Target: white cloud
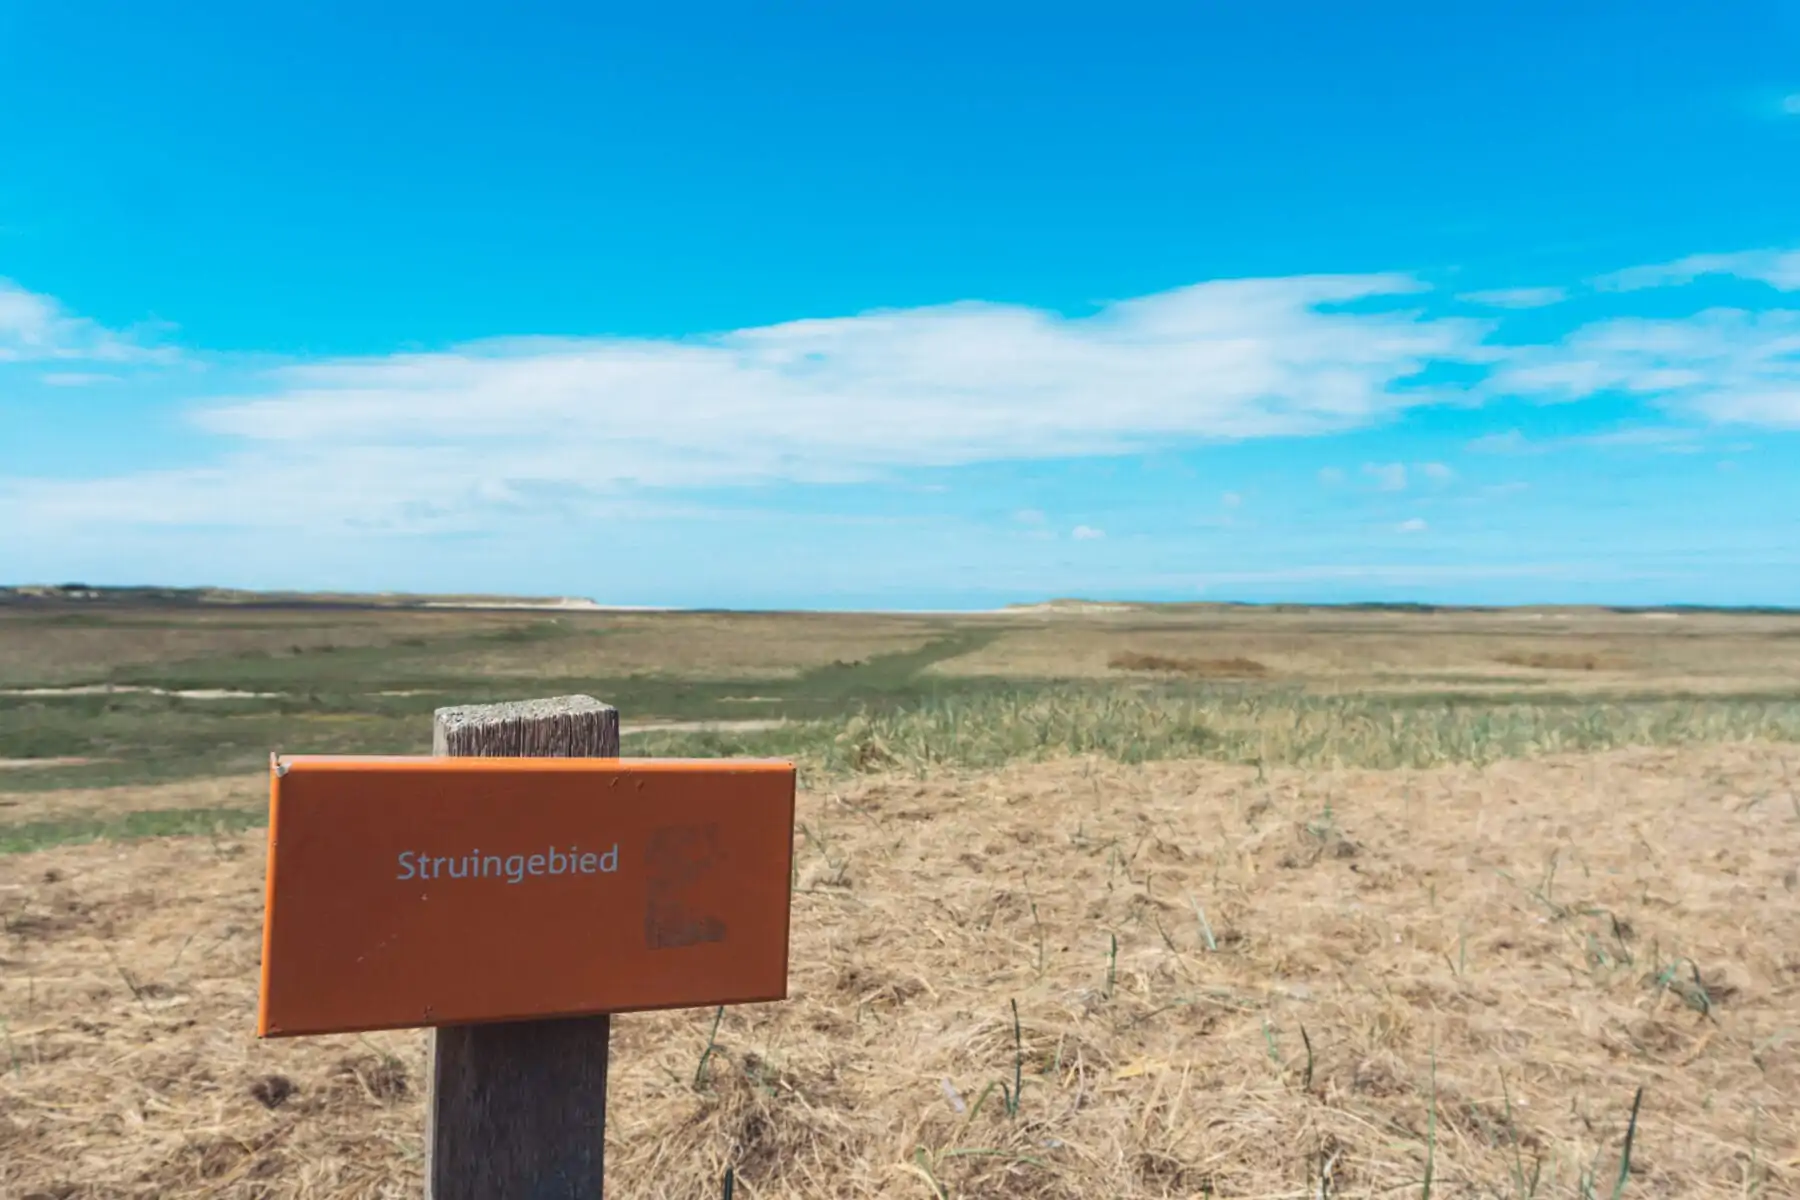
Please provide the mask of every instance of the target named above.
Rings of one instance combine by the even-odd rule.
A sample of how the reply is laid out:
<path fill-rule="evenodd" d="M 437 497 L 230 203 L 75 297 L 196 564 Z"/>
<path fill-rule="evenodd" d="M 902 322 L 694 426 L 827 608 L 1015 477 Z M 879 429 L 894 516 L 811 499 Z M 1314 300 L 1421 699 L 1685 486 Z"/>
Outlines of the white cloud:
<path fill-rule="evenodd" d="M 1800 311 L 1772 310 L 1757 313 L 1715 308 L 1686 318 L 1657 320 L 1622 318 L 1584 326 L 1559 345 L 1522 349 L 1486 382 L 1483 391 L 1555 401 L 1576 401 L 1604 392 L 1621 392 L 1655 400 L 1671 411 L 1715 422 L 1800 428 Z M 1670 436 L 1667 430 L 1648 435 L 1656 439 Z"/>
<path fill-rule="evenodd" d="M 1467 442 L 1465 448 L 1471 452 L 1493 454 L 1520 453 L 1526 452 L 1531 446 L 1521 431 L 1514 429 L 1499 433 L 1482 435 Z"/>
<path fill-rule="evenodd" d="M 1437 483 L 1446 483 L 1455 478 L 1455 471 L 1445 464 L 1438 462 L 1429 462 L 1421 465 L 1418 469 L 1428 478 Z"/>
<path fill-rule="evenodd" d="M 1696 451 L 1697 430 L 1664 426 L 1646 426 L 1612 430 L 1565 439 L 1569 443 L 1582 445 L 1640 447 L 1679 453 Z"/>
<path fill-rule="evenodd" d="M 1043 525 L 1046 521 L 1046 515 L 1040 510 L 1027 508 L 1017 511 L 1014 515 L 1016 520 L 1022 523 L 1037 526 Z"/>
<path fill-rule="evenodd" d="M 525 518 L 583 516 L 646 502 L 645 492 L 780 482 L 843 483 L 890 477 L 908 469 L 1153 451 L 1192 441 L 1326 434 L 1371 427 L 1412 406 L 1513 396 L 1567 402 L 1618 390 L 1699 420 L 1800 428 L 1800 312 L 1715 310 L 1684 318 L 1599 320 L 1549 345 L 1496 347 L 1483 341 L 1489 323 L 1407 310 L 1343 311 L 1339 302 L 1409 296 L 1420 289 L 1408 276 L 1372 275 L 1213 282 L 1117 303 L 1078 319 L 1016 306 L 971 303 L 796 322 L 688 339 L 529 339 L 478 343 L 442 353 L 346 359 L 282 367 L 192 411 L 194 423 L 226 446 L 203 465 L 101 479 L 0 479 L 0 525 L 199 525 L 268 531 L 481 531 Z M 65 388 L 101 382 L 109 363 L 174 355 L 66 312 L 51 300 L 0 282 L 0 361 L 57 363 L 39 378 Z M 1800 253 L 1769 251 L 1703 256 L 1616 275 L 1609 286 L 1651 286 L 1721 271 L 1800 288 Z M 1416 387 L 1420 372 L 1439 361 L 1482 368 L 1472 385 Z M 1411 481 L 1405 463 L 1367 463 L 1361 472 L 1381 490 L 1404 492 Z M 1489 303 L 1549 298 L 1534 290 L 1486 294 Z M 1475 449 L 1532 449 L 1502 434 Z M 1327 466 L 1317 477 L 1327 488 L 1346 482 L 1344 470 Z M 1449 479 L 1442 463 L 1414 467 L 1426 479 Z"/>
<path fill-rule="evenodd" d="M 1085 525 L 1078 525 L 1072 532 L 1072 537 L 1076 540 L 1099 540 L 1104 538 L 1105 534 L 1103 530 Z"/>
<path fill-rule="evenodd" d="M 0 279 L 0 363 L 66 361 L 124 362 L 171 358 L 170 352 L 141 344 L 129 334 L 110 330 L 89 319 L 70 315 L 53 299 L 28 291 L 7 279 Z"/>
<path fill-rule="evenodd" d="M 1224 492 L 1220 499 L 1220 503 L 1227 508 L 1235 509 L 1241 506 L 1243 502 L 1243 498 L 1240 493 L 1232 492 Z"/>
<path fill-rule="evenodd" d="M 635 489 L 725 486 L 777 481 L 852 482 L 907 468 L 1143 451 L 1175 441 L 1317 434 L 1362 427 L 1425 398 L 1395 388 L 1434 360 L 1482 360 L 1481 323 L 1409 313 L 1321 311 L 1324 304 L 1411 293 L 1418 286 L 1403 276 L 1217 281 L 1113 305 L 1075 320 L 1027 308 L 975 303 L 783 324 L 688 340 L 534 339 L 475 344 L 453 352 L 342 360 L 280 369 L 247 394 L 198 409 L 199 427 L 235 441 L 236 451 L 204 468 L 89 482 L 15 482 L 12 498 L 40 518 L 284 526 L 303 518 L 321 527 L 482 528 L 494 511 L 580 505 Z"/>
<path fill-rule="evenodd" d="M 1463 300 L 1492 307 L 1522 309 L 1545 307 L 1562 302 L 1568 297 L 1566 289 L 1559 287 L 1525 287 L 1471 292 L 1460 296 Z"/>
<path fill-rule="evenodd" d="M 564 438 L 587 443 L 603 476 L 675 482 L 868 473 L 882 467 L 1147 449 L 1171 437 L 1228 438 L 1311 433 L 1353 427 L 1399 404 L 1387 388 L 1437 357 L 1465 357 L 1475 351 L 1474 330 L 1457 322 L 1319 313 L 1314 304 L 1398 292 L 1400 281 L 1384 279 L 1221 282 L 1118 304 L 1093 317 L 1069 320 L 1027 309 L 977 304 L 797 322 L 690 341 L 531 341 L 474 346 L 461 353 L 345 362 L 293 369 L 277 377 L 277 395 L 226 403 L 202 415 L 207 429 L 248 439 L 291 443 L 411 441 L 428 427 L 435 438 L 506 438 L 526 422 L 559 422 Z"/>
<path fill-rule="evenodd" d="M 1604 431 L 1592 434 L 1536 439 L 1529 439 L 1516 429 L 1500 434 L 1487 435 L 1471 440 L 1465 447 L 1472 452 L 1491 454 L 1541 454 L 1570 449 L 1625 447 L 1672 453 L 1692 453 L 1700 449 L 1695 429 L 1667 426 L 1644 426 Z"/>
<path fill-rule="evenodd" d="M 1428 526 L 1425 520 L 1415 517 L 1402 522 L 1396 526 L 1397 531 L 1404 533 L 1413 533 L 1425 531 Z"/>
<path fill-rule="evenodd" d="M 40 381 L 50 387 L 82 387 L 121 382 L 121 377 L 112 374 L 93 372 L 49 372 L 40 376 Z"/>
<path fill-rule="evenodd" d="M 1373 478 L 1380 489 L 1386 491 L 1397 491 L 1404 490 L 1408 483 L 1407 467 L 1401 463 L 1378 464 L 1374 463 L 1365 463 L 1362 469 L 1364 474 Z"/>
<path fill-rule="evenodd" d="M 1765 249 L 1732 253 L 1692 255 L 1666 263 L 1635 267 L 1605 275 L 1593 281 L 1600 290 L 1628 291 L 1659 287 L 1682 286 L 1705 276 L 1720 275 L 1761 282 L 1781 290 L 1800 290 L 1800 251 Z"/>

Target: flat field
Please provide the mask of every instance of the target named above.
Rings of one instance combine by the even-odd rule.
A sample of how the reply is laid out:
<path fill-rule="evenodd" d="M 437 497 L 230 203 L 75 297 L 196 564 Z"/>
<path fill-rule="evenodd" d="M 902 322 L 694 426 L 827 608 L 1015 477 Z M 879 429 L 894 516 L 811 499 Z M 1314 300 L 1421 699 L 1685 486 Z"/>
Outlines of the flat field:
<path fill-rule="evenodd" d="M 803 767 L 790 1001 L 713 1013 L 626 1014 L 615 1021 L 608 1184 L 617 1196 L 715 1196 L 728 1166 L 745 1196 L 1784 1196 L 1800 1191 L 1800 618 L 1775 614 L 1297 610 L 1073 605 L 966 617 L 596 612 L 52 597 L 0 602 L 0 1196 L 400 1196 L 420 1193 L 422 1033 L 260 1043 L 253 1036 L 268 751 L 424 751 L 435 705 L 585 691 L 622 708 L 629 753 L 792 755 Z"/>

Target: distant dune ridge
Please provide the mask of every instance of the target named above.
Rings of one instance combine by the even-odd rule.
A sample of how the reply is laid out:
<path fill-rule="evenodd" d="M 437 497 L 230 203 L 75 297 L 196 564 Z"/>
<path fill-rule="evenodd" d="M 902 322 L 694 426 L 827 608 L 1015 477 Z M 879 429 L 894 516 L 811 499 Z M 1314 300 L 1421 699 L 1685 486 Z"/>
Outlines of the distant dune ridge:
<path fill-rule="evenodd" d="M 398 593 L 364 593 L 261 591 L 218 588 L 177 588 L 153 586 L 100 587 L 77 583 L 50 585 L 20 585 L 0 588 L 0 604 L 42 602 L 88 602 L 154 605 L 326 606 L 570 611 L 666 611 L 654 606 L 606 606 L 586 597 L 526 597 L 491 595 L 425 595 Z"/>

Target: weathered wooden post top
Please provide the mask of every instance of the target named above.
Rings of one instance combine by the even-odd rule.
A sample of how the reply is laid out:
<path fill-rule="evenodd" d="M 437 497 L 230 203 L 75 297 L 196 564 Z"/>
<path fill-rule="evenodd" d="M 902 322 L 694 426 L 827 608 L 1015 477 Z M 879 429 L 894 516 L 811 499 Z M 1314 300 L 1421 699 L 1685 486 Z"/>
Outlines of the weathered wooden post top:
<path fill-rule="evenodd" d="M 596 1197 L 601 1195 L 609 1013 L 767 1001 L 786 998 L 795 771 L 788 761 L 620 759 L 618 712 L 583 695 L 515 704 L 442 709 L 436 714 L 433 757 L 276 756 L 272 761 L 269 843 L 258 1034 L 279 1037 L 418 1027 L 434 1028 L 427 1194 L 435 1200 L 469 1197 Z"/>

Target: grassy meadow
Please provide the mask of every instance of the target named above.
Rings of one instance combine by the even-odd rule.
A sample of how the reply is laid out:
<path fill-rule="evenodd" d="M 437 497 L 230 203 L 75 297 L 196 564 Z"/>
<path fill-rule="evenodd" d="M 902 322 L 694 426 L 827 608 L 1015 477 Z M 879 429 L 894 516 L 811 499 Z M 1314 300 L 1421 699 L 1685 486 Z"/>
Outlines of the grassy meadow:
<path fill-rule="evenodd" d="M 21 849 L 101 833 L 191 832 L 210 819 L 207 810 L 81 811 L 57 795 L 258 772 L 270 753 L 426 753 L 436 706 L 585 692 L 621 708 L 632 754 L 791 756 L 814 781 L 882 768 L 917 773 L 1092 753 L 1125 762 L 1197 756 L 1237 764 L 1394 767 L 1489 761 L 1562 751 L 1800 735 L 1800 617 L 1768 614 L 1236 609 L 1218 606 L 1069 605 L 964 616 L 589 612 L 427 608 L 349 603 L 163 603 L 128 599 L 0 602 L 0 848 Z M 255 818 L 231 809 L 217 816 L 228 825 Z"/>
<path fill-rule="evenodd" d="M 268 752 L 426 752 L 437 706 L 583 692 L 621 708 L 627 754 L 792 756 L 802 769 L 790 1000 L 726 1012 L 626 1014 L 616 1021 L 608 1187 L 621 1196 L 715 1196 L 727 1168 L 744 1196 L 1506 1196 L 1800 1195 L 1800 616 L 1770 613 L 1332 609 L 1062 604 L 971 615 L 668 613 L 421 605 L 388 598 L 0 595 L 0 1196 L 416 1196 L 422 1129 L 422 1034 L 261 1043 L 252 1038 Z"/>

